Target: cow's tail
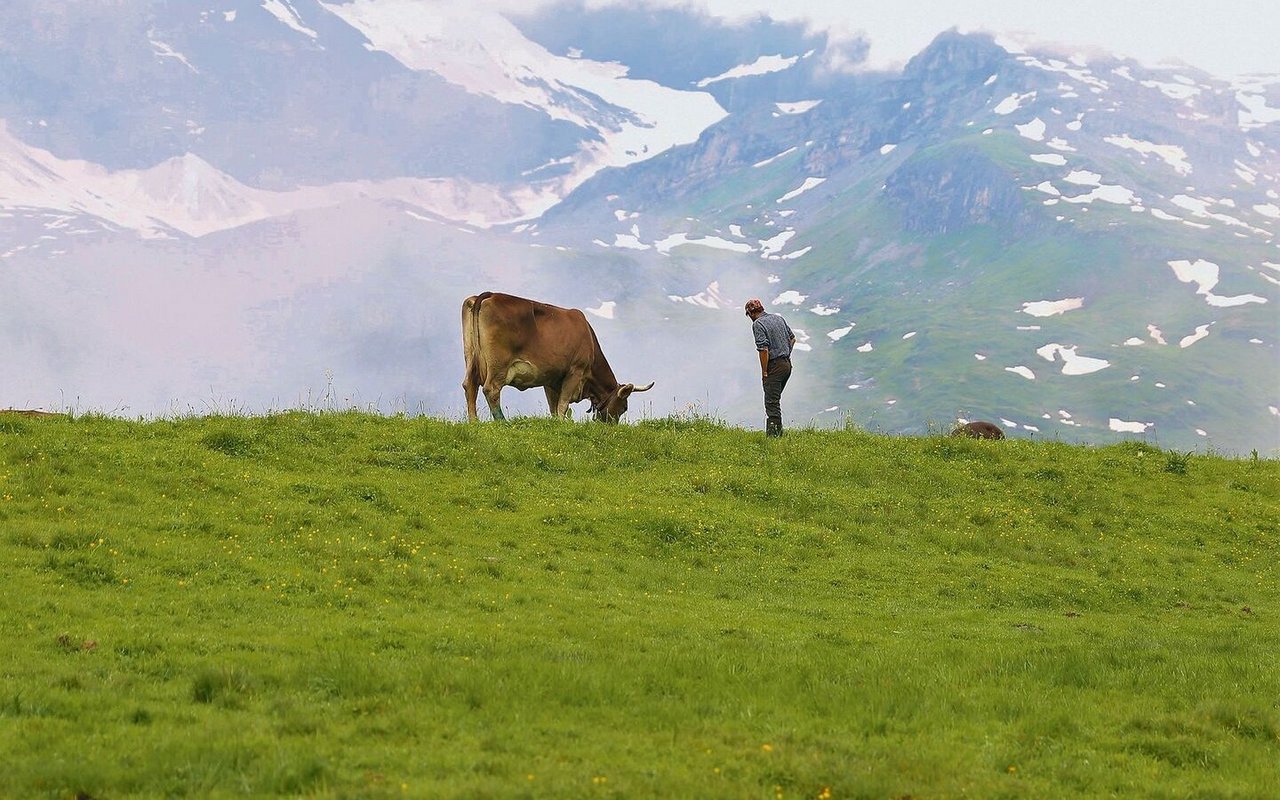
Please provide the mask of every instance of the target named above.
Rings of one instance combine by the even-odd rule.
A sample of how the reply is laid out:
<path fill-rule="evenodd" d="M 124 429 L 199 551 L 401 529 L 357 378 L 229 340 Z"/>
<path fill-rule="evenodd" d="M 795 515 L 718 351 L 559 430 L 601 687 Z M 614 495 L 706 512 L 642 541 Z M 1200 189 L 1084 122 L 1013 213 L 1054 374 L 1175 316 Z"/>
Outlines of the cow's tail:
<path fill-rule="evenodd" d="M 492 292 L 485 292 L 468 298 L 463 303 L 461 316 L 465 369 L 465 380 L 476 386 L 483 384 L 483 354 L 480 343 L 480 334 L 479 317 L 481 306 L 484 300 L 491 296 Z"/>

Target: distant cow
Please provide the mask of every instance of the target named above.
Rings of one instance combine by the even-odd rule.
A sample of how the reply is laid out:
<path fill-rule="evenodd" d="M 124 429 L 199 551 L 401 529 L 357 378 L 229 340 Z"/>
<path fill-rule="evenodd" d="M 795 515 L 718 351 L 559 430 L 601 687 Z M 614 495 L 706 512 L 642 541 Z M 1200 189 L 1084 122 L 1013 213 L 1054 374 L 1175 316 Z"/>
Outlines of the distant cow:
<path fill-rule="evenodd" d="M 964 436 L 973 438 L 999 440 L 1005 438 L 1005 434 L 1001 428 L 993 423 L 985 421 L 971 421 L 958 426 L 952 431 L 951 436 Z"/>
<path fill-rule="evenodd" d="M 571 404 L 590 398 L 591 412 L 598 421 L 617 422 L 626 411 L 630 394 L 650 390 L 654 383 L 641 387 L 618 383 L 583 312 L 504 294 L 486 292 L 466 298 L 461 307 L 465 375 L 463 383 L 469 420 L 477 420 L 477 391 L 482 389 L 494 420 L 504 419 L 500 404 L 500 391 L 507 384 L 521 390 L 542 385 L 553 417 L 565 417 Z"/>

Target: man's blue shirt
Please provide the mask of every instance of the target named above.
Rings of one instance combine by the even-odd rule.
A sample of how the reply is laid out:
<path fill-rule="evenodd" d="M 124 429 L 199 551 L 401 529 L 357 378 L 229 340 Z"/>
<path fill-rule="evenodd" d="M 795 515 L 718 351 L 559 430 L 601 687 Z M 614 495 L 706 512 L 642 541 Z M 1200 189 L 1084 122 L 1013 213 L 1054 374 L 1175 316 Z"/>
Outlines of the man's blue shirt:
<path fill-rule="evenodd" d="M 789 357 L 792 350 L 790 343 L 794 336 L 786 320 L 781 315 L 765 312 L 752 323 L 752 328 L 757 350 L 767 350 L 769 359 L 784 357 Z"/>

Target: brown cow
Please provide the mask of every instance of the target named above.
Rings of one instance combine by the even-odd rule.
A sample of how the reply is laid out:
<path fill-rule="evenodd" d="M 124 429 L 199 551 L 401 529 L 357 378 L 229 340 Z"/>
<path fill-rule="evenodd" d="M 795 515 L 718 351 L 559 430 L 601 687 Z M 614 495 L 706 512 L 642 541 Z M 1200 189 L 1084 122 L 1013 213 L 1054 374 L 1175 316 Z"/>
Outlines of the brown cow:
<path fill-rule="evenodd" d="M 592 413 L 598 421 L 617 422 L 626 410 L 629 395 L 651 389 L 654 383 L 641 387 L 618 383 L 583 312 L 500 293 L 486 292 L 466 298 L 462 305 L 462 335 L 466 371 L 463 383 L 469 420 L 477 420 L 477 391 L 482 389 L 494 420 L 505 420 L 500 404 L 500 390 L 508 384 L 522 391 L 535 386 L 543 386 L 552 416 L 565 417 L 571 404 L 589 398 Z"/>
<path fill-rule="evenodd" d="M 952 431 L 951 436 L 965 436 L 973 438 L 998 440 L 1006 438 L 1001 428 L 993 423 L 985 421 L 971 421 L 958 426 Z"/>

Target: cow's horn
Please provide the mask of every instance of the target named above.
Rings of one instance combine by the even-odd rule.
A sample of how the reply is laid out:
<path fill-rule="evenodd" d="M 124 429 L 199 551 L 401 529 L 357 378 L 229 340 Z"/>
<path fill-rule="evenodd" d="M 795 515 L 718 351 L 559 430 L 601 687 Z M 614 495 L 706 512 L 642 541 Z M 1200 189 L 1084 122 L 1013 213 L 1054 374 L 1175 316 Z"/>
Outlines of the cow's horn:
<path fill-rule="evenodd" d="M 642 392 L 650 390 L 655 384 L 655 382 L 650 382 L 649 384 L 643 387 L 636 388 L 635 389 L 633 385 L 633 391 L 638 392 Z"/>

